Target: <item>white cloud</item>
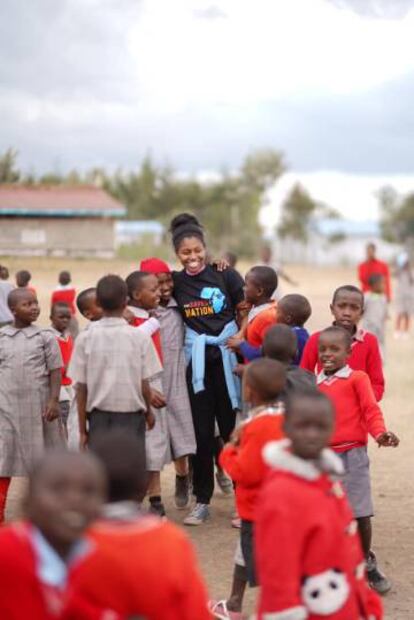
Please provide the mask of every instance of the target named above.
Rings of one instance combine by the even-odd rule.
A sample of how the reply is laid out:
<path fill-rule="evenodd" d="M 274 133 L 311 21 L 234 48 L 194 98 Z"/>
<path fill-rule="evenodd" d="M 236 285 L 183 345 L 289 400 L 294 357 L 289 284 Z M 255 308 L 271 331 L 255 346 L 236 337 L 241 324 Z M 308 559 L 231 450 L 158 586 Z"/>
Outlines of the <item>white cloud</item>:
<path fill-rule="evenodd" d="M 282 203 L 297 182 L 310 194 L 313 199 L 336 209 L 344 218 L 356 221 L 379 220 L 379 214 L 377 192 L 385 186 L 392 186 L 399 194 L 403 195 L 413 191 L 414 187 L 414 174 L 408 175 L 360 175 L 331 171 L 316 171 L 307 173 L 289 172 L 284 175 L 269 192 L 267 205 L 262 208 L 261 217 L 261 222 L 265 229 L 269 230 L 276 226 L 280 220 Z"/>

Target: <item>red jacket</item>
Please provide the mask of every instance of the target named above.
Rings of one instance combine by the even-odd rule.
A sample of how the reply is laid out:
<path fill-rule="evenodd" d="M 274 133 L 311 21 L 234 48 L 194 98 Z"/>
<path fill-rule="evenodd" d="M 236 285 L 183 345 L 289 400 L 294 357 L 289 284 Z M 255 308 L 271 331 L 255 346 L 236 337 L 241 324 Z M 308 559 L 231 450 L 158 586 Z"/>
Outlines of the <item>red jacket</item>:
<path fill-rule="evenodd" d="M 272 619 L 311 620 L 379 620 L 383 617 L 379 597 L 369 589 L 365 579 L 363 558 L 356 523 L 341 485 L 321 470 L 337 473 L 344 470 L 337 456 L 329 450 L 324 450 L 320 470 L 313 464 L 291 454 L 286 447 L 286 441 L 268 445 L 265 450 L 265 459 L 274 469 L 269 475 L 262 488 L 258 503 L 255 531 L 256 562 L 261 590 L 258 605 L 258 620 Z"/>
<path fill-rule="evenodd" d="M 277 309 L 276 302 L 271 302 L 270 304 L 266 304 L 262 310 L 260 305 L 252 309 L 249 316 L 254 316 L 251 320 L 249 319 L 246 331 L 246 340 L 249 345 L 256 347 L 262 346 L 265 335 L 268 330 L 277 323 Z"/>
<path fill-rule="evenodd" d="M 99 606 L 108 606 L 117 610 L 125 618 L 139 617 L 148 620 L 212 620 L 207 606 L 208 596 L 197 565 L 192 545 L 185 534 L 176 526 L 168 522 L 162 522 L 155 517 L 143 516 L 131 520 L 98 522 L 90 531 L 90 537 L 96 545 L 96 553 L 81 568 L 74 583 L 77 592 L 91 602 Z"/>
<path fill-rule="evenodd" d="M 72 355 L 74 344 L 72 336 L 68 334 L 64 336 L 60 334 L 61 335 L 57 335 L 57 341 L 60 348 L 63 363 L 62 370 L 62 385 L 72 385 L 72 380 L 67 375 L 67 370 Z"/>
<path fill-rule="evenodd" d="M 378 274 L 383 275 L 385 279 L 385 292 L 388 300 L 391 301 L 391 284 L 389 267 L 386 263 L 377 259 L 371 259 L 373 260 L 368 260 L 361 263 L 358 268 L 358 277 L 360 281 L 362 290 L 365 292 L 369 290 L 369 279 L 371 275 Z"/>
<path fill-rule="evenodd" d="M 239 515 L 243 520 L 254 521 L 257 503 L 257 497 L 266 474 L 268 468 L 264 462 L 262 455 L 263 447 L 270 441 L 280 440 L 284 436 L 282 428 L 283 421 L 282 408 L 264 408 L 264 409 L 242 425 L 240 433 L 240 441 L 238 446 L 227 444 L 222 451 L 219 458 L 220 464 L 236 484 L 236 502 Z"/>
<path fill-rule="evenodd" d="M 385 383 L 384 379 L 382 361 L 377 339 L 373 334 L 360 329 L 358 329 L 353 338 L 351 348 L 351 353 L 347 361 L 350 367 L 354 370 L 362 370 L 368 374 L 377 401 L 381 400 L 383 396 Z M 320 332 L 315 332 L 309 339 L 304 350 L 301 362 L 301 367 L 312 372 L 320 372 L 322 368 L 318 360 L 318 345 Z"/>
<path fill-rule="evenodd" d="M 92 604 L 72 589 L 72 579 L 83 564 L 75 565 L 70 571 L 68 585 L 65 592 L 59 595 L 53 594 L 53 589 L 45 586 L 39 579 L 36 573 L 36 557 L 30 534 L 32 528 L 26 522 L 0 528 L 0 619 L 6 620 L 103 620 L 109 617 L 113 620 L 121 620 L 121 616 L 106 607 Z M 59 600 L 59 612 L 54 604 Z"/>
<path fill-rule="evenodd" d="M 76 314 L 75 302 L 76 294 L 76 290 L 73 288 L 63 288 L 61 289 L 57 289 L 52 293 L 51 300 L 51 307 L 55 303 L 59 302 L 67 304 L 70 308 L 72 316 Z"/>
<path fill-rule="evenodd" d="M 368 432 L 375 439 L 386 430 L 382 412 L 376 401 L 368 376 L 362 371 L 353 371 L 348 367 L 343 367 L 339 372 L 327 377 L 322 372 L 318 379 L 318 389 L 331 399 L 334 405 L 336 414 L 335 421 L 335 431 L 330 443 L 331 447 L 338 452 L 342 452 L 354 447 L 360 447 L 366 445 L 368 441 Z"/>

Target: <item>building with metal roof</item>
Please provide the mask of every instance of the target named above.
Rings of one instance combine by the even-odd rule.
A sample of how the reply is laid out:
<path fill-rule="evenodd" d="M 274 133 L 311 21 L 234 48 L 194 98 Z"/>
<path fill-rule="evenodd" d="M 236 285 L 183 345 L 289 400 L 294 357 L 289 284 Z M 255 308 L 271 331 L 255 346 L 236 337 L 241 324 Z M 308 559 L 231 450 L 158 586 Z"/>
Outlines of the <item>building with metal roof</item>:
<path fill-rule="evenodd" d="M 0 255 L 22 255 L 83 256 L 113 256 L 115 247 L 114 223 L 116 219 L 125 216 L 126 210 L 124 206 L 100 188 L 92 186 L 37 186 L 27 187 L 15 185 L 0 185 Z"/>

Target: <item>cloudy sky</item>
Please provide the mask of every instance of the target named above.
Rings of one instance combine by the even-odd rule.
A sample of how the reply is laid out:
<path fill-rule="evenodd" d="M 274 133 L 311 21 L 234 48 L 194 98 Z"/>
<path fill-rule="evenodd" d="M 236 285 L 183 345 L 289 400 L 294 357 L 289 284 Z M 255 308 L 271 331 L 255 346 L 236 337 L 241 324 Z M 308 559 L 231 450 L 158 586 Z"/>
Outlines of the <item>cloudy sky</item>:
<path fill-rule="evenodd" d="M 403 0 L 112 0 L 2 0 L 0 4 L 0 151 L 11 145 L 19 150 L 22 168 L 39 170 L 97 166 L 133 168 L 148 150 L 159 162 L 168 161 L 183 173 L 237 166 L 250 149 L 270 146 L 284 151 L 291 170 L 309 175 L 331 170 L 352 176 L 379 177 L 414 174 L 414 45 L 414 2 Z"/>

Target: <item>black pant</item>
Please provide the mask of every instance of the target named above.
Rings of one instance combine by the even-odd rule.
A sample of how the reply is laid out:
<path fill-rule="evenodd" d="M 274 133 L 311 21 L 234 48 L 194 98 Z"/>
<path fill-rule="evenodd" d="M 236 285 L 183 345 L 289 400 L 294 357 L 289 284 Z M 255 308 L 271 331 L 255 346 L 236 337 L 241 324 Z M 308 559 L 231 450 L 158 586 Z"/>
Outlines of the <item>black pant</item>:
<path fill-rule="evenodd" d="M 93 448 L 94 439 L 101 434 L 108 432 L 115 428 L 125 429 L 126 432 L 133 434 L 139 439 L 139 447 L 143 460 L 143 464 L 145 467 L 145 442 L 146 424 L 145 417 L 142 411 L 132 412 L 115 412 L 103 411 L 98 409 L 94 409 L 88 414 L 89 430 L 89 445 Z"/>
<path fill-rule="evenodd" d="M 193 458 L 193 487 L 197 502 L 207 504 L 209 503 L 214 490 L 215 419 L 217 421 L 221 437 L 227 442 L 234 428 L 236 414 L 232 407 L 226 385 L 222 360 L 221 356 L 210 360 L 207 355 L 205 367 L 205 390 L 195 394 L 192 385 L 192 369 L 190 363 L 187 369 L 187 380 L 196 439 L 197 447 L 196 454 Z"/>

